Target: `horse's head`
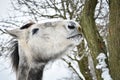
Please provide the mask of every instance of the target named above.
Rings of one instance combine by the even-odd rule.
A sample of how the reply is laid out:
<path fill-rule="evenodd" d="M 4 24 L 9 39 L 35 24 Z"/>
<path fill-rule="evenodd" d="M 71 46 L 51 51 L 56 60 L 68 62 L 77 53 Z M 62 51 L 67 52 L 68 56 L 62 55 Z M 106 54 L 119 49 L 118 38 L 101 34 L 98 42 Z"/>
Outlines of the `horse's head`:
<path fill-rule="evenodd" d="M 28 49 L 29 53 L 29 57 L 30 56 L 34 59 L 39 59 L 37 58 L 45 59 L 49 59 L 57 57 L 57 56 L 62 54 L 69 50 L 69 49 L 73 48 L 77 45 L 79 44 L 82 39 L 82 34 L 80 30 L 80 26 L 77 22 L 69 20 L 60 20 L 62 21 L 47 22 L 39 24 L 40 23 L 31 23 L 27 24 L 20 28 L 12 30 L 7 31 L 7 32 L 18 40 L 18 43 L 22 50 L 27 51 Z M 28 55 L 27 53 L 26 56 Z"/>

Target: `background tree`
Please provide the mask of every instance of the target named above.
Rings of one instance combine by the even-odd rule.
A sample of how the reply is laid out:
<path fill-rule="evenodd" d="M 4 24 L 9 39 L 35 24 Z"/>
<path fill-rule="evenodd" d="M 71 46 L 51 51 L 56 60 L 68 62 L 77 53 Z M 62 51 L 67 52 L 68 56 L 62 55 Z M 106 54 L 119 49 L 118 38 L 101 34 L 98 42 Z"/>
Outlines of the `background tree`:
<path fill-rule="evenodd" d="M 95 16 L 95 9 L 97 4 L 97 0 L 86 0 L 86 3 L 82 12 L 82 17 L 81 17 L 81 26 L 82 26 L 85 37 L 88 43 L 88 46 L 90 50 L 90 53 L 88 53 L 92 55 L 93 61 L 94 62 L 94 66 L 96 68 L 97 64 L 98 64 L 97 59 L 96 59 L 98 55 L 101 53 L 104 53 L 107 56 L 107 51 L 106 51 L 106 47 L 104 42 L 97 29 L 94 16 Z M 102 71 L 95 69 L 95 73 L 96 73 L 96 75 L 92 77 L 94 80 L 101 80 L 102 78 L 101 78 L 101 73 Z M 87 71 L 83 71 L 85 75 L 86 74 L 86 75 L 91 75 L 89 74 L 90 72 L 88 72 L 88 69 L 86 69 Z M 89 79 L 89 80 L 91 80 L 91 79 L 89 79 L 90 77 L 87 78 L 87 77 L 86 78 L 87 80 Z M 83 68 L 85 68 L 84 66 Z M 87 66 L 86 68 L 88 68 Z M 107 62 L 107 59 L 106 59 Z M 82 67 L 82 64 L 81 67 Z M 82 69 L 85 70 L 85 69 Z M 86 60 L 84 62 L 86 61 Z M 97 76 L 95 77 L 95 76 Z M 88 64 L 88 63 L 87 64 Z M 86 73 L 87 72 L 87 73 Z"/>
<path fill-rule="evenodd" d="M 120 66 L 119 68 L 120 64 L 120 53 L 119 55 L 120 51 L 120 35 L 119 37 L 120 33 L 120 1 L 119 0 L 115 0 L 114 2 L 114 0 L 110 0 L 110 17 L 109 30 L 108 41 L 109 55 L 110 57 L 109 58 L 110 70 L 113 80 L 119 80 L 120 79 L 120 75 L 119 70 L 120 72 Z"/>

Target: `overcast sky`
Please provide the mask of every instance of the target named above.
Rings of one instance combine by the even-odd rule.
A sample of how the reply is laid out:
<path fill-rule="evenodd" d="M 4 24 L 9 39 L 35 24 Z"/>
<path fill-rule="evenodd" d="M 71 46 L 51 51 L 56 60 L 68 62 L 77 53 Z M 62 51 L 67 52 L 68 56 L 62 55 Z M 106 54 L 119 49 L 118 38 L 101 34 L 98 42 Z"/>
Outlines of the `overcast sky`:
<path fill-rule="evenodd" d="M 10 7 L 10 1 L 8 0 L 0 0 L 0 16 L 6 16 L 8 12 L 8 10 Z"/>
<path fill-rule="evenodd" d="M 7 60 L 3 58 L 0 57 L 0 80 L 14 80 L 16 79 L 12 76 L 15 76 L 11 70 L 10 65 L 8 65 L 9 61 L 8 63 Z M 2 16 L 2 18 L 6 17 L 6 16 L 8 13 L 8 9 L 10 8 L 10 4 L 9 0 L 0 0 L 0 19 Z"/>

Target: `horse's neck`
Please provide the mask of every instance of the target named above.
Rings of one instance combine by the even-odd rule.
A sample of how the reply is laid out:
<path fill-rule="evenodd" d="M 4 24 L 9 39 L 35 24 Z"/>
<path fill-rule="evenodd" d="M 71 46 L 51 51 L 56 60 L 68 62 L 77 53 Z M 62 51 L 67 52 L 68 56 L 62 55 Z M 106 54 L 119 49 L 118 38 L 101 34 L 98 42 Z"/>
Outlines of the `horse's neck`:
<path fill-rule="evenodd" d="M 43 73 L 44 69 L 46 63 L 35 63 L 33 64 L 32 65 L 32 66 L 28 74 L 28 80 L 42 80 Z"/>
<path fill-rule="evenodd" d="M 29 61 L 29 58 L 26 54 L 25 52 L 27 52 L 21 49 L 20 53 L 19 54 L 19 59 L 20 57 L 19 62 L 17 73 L 17 80 L 42 80 L 43 72 L 44 68 L 46 64 L 46 62 L 39 62 L 41 61 L 38 62 L 30 59 Z M 30 52 L 29 54 L 31 54 Z"/>
<path fill-rule="evenodd" d="M 17 73 L 17 80 L 27 80 L 28 72 L 30 68 L 29 63 L 28 65 L 27 59 L 24 55 L 22 58 L 20 57 L 18 68 Z"/>
<path fill-rule="evenodd" d="M 46 64 L 47 63 L 43 63 L 41 62 L 37 63 L 35 62 L 34 64 L 34 62 L 31 64 L 30 65 L 25 61 L 23 64 L 22 62 L 20 66 L 19 64 L 18 72 L 17 76 L 18 74 L 18 80 L 42 80 L 42 79 L 44 68 Z"/>

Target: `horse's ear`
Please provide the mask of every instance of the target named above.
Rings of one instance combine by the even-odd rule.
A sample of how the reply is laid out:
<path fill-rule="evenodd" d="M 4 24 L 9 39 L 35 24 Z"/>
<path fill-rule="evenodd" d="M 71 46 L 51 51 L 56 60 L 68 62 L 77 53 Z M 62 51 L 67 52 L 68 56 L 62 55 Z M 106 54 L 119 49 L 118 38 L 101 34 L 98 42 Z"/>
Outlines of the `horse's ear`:
<path fill-rule="evenodd" d="M 21 34 L 22 31 L 18 28 L 18 29 L 9 30 L 5 30 L 7 34 L 8 34 L 16 38 L 18 38 Z"/>

